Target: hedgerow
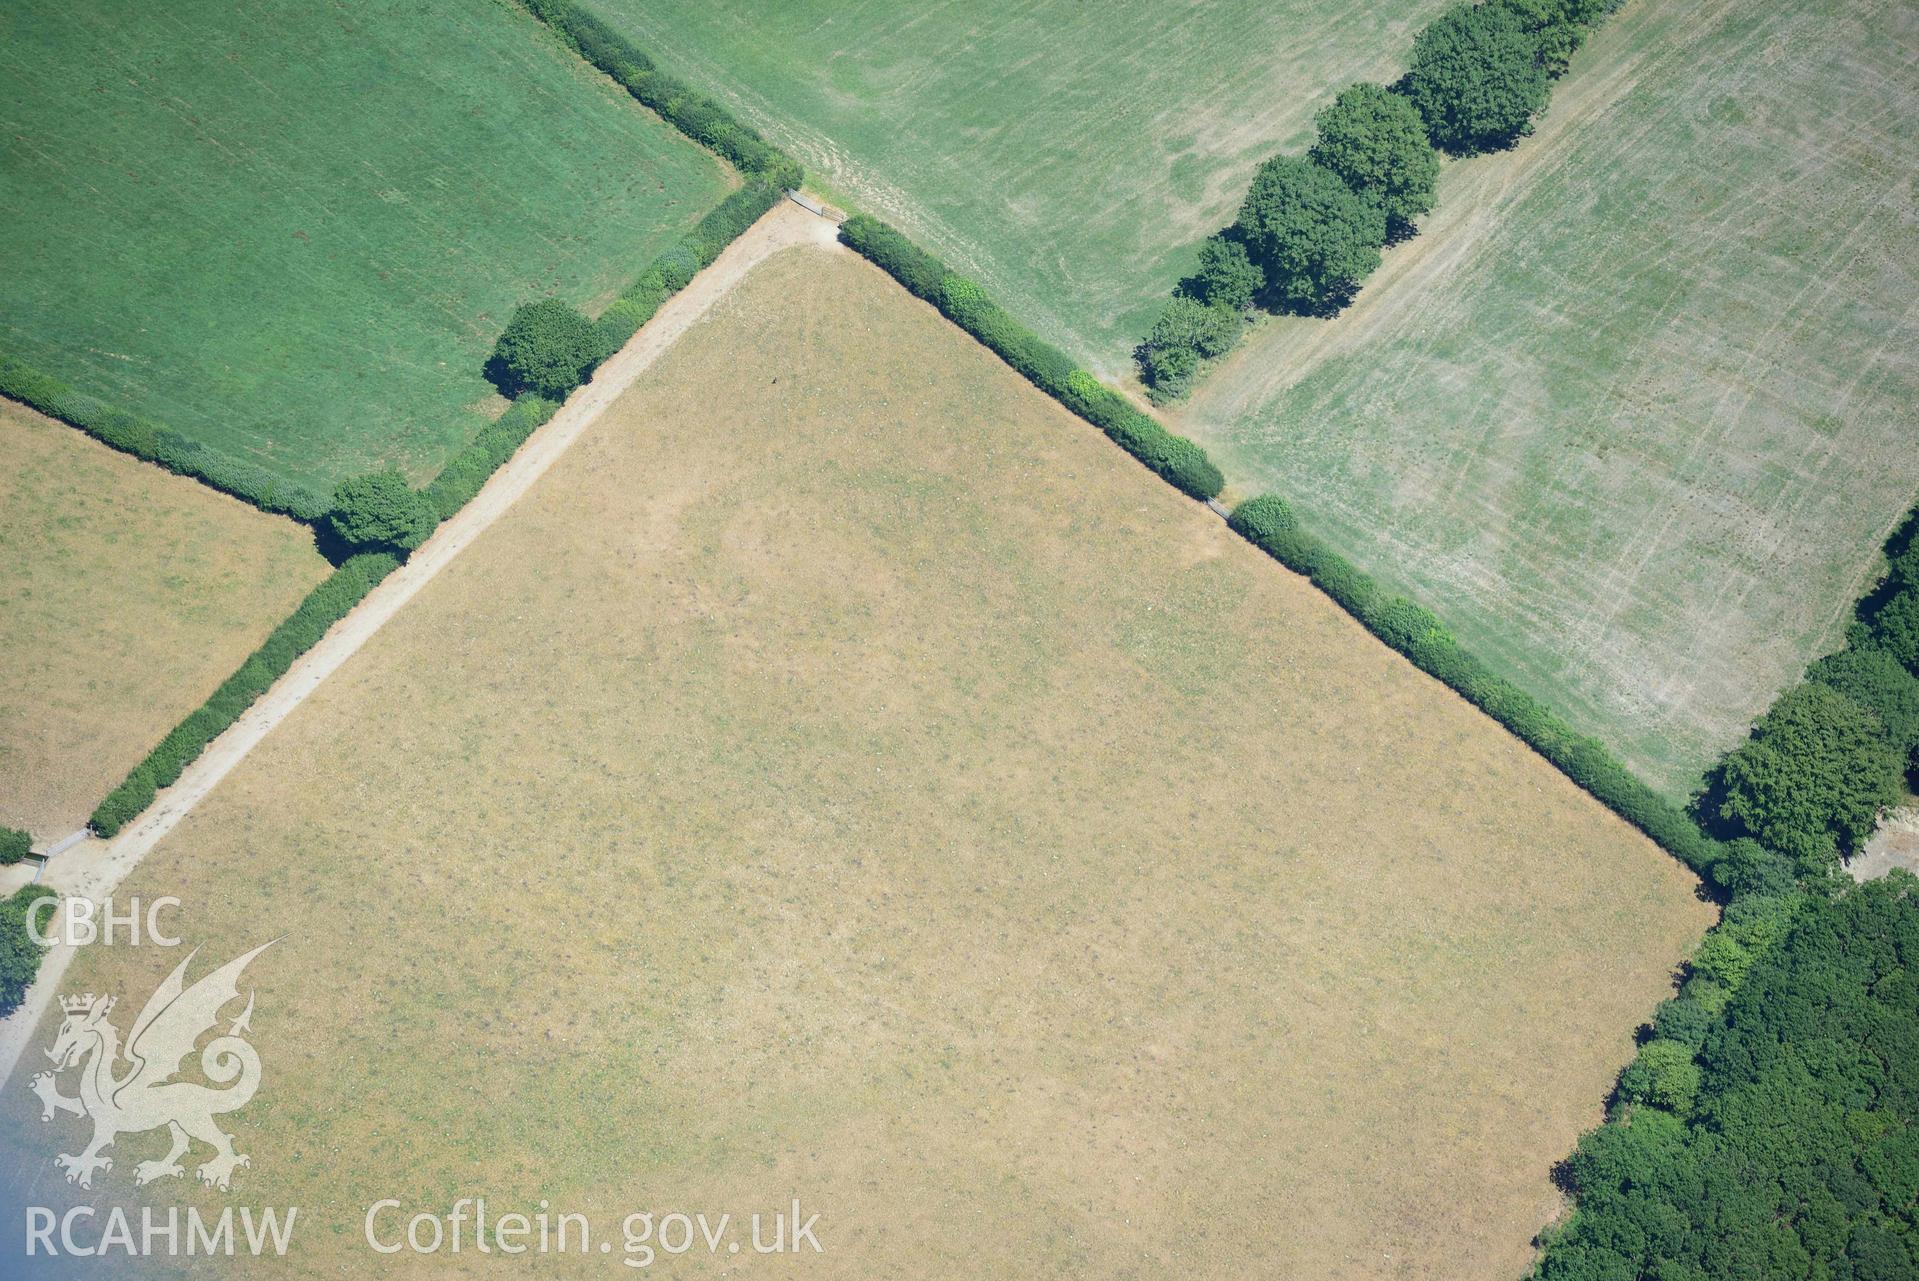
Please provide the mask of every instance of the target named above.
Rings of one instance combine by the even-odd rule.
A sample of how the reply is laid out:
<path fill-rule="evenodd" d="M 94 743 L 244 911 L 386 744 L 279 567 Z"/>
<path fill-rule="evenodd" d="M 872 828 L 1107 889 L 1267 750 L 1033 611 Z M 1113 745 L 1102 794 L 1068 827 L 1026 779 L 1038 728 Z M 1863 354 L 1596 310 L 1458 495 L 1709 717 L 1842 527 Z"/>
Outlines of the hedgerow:
<path fill-rule="evenodd" d="M 64 421 L 112 447 L 202 483 L 266 510 L 307 522 L 318 521 L 328 511 L 328 499 L 314 490 L 277 478 L 258 465 L 237 460 L 142 417 L 116 409 L 4 354 L 0 354 L 0 394 L 18 400 L 49 416 Z"/>
<path fill-rule="evenodd" d="M 516 399 L 501 416 L 481 431 L 460 453 L 456 454 L 421 493 L 439 521 L 448 519 L 476 495 L 497 468 L 503 464 L 536 429 L 550 419 L 558 407 L 556 402 L 533 395 L 524 395 Z"/>
<path fill-rule="evenodd" d="M 693 274 L 711 263 L 734 240 L 784 197 L 782 189 L 768 180 L 756 177 L 746 182 L 701 219 L 675 246 L 656 258 L 594 323 L 606 353 L 617 350 L 656 313 L 664 302 L 691 280 Z"/>
<path fill-rule="evenodd" d="M 840 226 L 840 239 L 898 280 L 914 294 L 931 303 L 1035 385 L 1096 426 L 1139 461 L 1188 495 L 1203 500 L 1215 497 L 1223 487 L 1224 478 L 1197 444 L 1165 430 L 1164 426 L 1080 368 L 1068 356 L 1016 322 L 974 282 L 950 273 L 942 262 L 887 225 L 869 216 L 855 215 Z"/>
<path fill-rule="evenodd" d="M 0 1016 L 5 1016 L 18 1007 L 39 969 L 45 950 L 27 931 L 28 911 L 32 904 L 49 896 L 49 891 L 43 886 L 30 883 L 0 901 Z"/>
<path fill-rule="evenodd" d="M 1373 579 L 1300 526 L 1289 507 L 1277 497 L 1261 496 L 1238 504 L 1228 524 L 1254 545 L 1312 581 L 1390 647 L 1479 707 L 1589 792 L 1697 872 L 1710 878 L 1724 851 L 1682 811 L 1635 777 L 1595 740 L 1579 734 L 1537 700 L 1487 668 L 1423 607 L 1382 591 Z"/>
<path fill-rule="evenodd" d="M 96 808 L 89 824 L 100 836 L 111 836 L 152 802 L 157 788 L 170 785 L 216 736 L 235 722 L 291 665 L 399 564 L 391 553 L 375 552 L 352 556 L 309 593 L 302 603 L 214 693 L 162 740 Z"/>
<path fill-rule="evenodd" d="M 738 119 L 719 103 L 660 71 L 646 54 L 598 18 L 566 0 L 520 0 L 526 8 L 555 31 L 586 60 L 683 133 L 721 155 L 746 174 L 759 176 L 780 189 L 798 188 L 804 174 L 799 164 Z"/>

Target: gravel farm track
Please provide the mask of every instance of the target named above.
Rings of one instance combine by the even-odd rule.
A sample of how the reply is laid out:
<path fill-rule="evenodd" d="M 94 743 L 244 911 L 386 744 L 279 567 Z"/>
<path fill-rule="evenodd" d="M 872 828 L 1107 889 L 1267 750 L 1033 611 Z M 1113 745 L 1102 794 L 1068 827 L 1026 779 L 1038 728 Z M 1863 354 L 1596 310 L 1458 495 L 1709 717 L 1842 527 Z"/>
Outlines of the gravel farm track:
<path fill-rule="evenodd" d="M 782 250 L 801 245 L 837 246 L 836 223 L 790 200 L 779 203 L 671 299 L 492 476 L 482 490 L 291 667 L 240 719 L 219 736 L 145 812 L 110 841 L 88 840 L 51 859 L 40 880 L 49 890 L 102 904 L 139 861 L 263 739 L 357 651 L 421 589 L 513 505 L 611 404 L 667 349 L 759 264 Z M 0 1082 L 11 1074 L 66 971 L 75 949 L 57 943 L 45 957 L 38 977 L 20 1006 L 0 1023 Z"/>

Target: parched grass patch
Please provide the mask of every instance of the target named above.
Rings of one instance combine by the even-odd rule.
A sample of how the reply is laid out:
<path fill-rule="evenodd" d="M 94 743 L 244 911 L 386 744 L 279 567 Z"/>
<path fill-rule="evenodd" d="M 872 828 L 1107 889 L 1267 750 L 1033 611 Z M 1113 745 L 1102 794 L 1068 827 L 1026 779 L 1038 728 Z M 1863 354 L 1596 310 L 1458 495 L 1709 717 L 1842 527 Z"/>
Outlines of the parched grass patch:
<path fill-rule="evenodd" d="M 207 696 L 328 571 L 308 530 L 116 452 L 34 412 L 0 400 L 0 638 L 0 823 L 52 840 L 78 829 L 101 797 L 183 716 Z"/>
<path fill-rule="evenodd" d="M 181 929 L 210 961 L 286 934 L 256 966 L 255 1036 L 270 1077 L 237 1124 L 246 1202 L 302 1205 L 301 1275 L 391 1276 L 360 1239 L 365 1208 L 383 1197 L 437 1212 L 483 1191 L 494 1214 L 548 1202 L 612 1224 L 631 1209 L 818 1210 L 823 1254 L 764 1263 L 770 1276 L 1517 1276 L 1558 1201 L 1547 1171 L 1591 1123 L 1640 1021 L 1710 917 L 1680 867 L 1476 712 L 1379 645 L 1323 597 L 1166 487 L 870 266 L 843 252 L 803 248 L 764 264 L 656 365 L 524 498 L 288 720 L 152 854 L 121 892 L 182 897 Z M 177 957 L 99 948 L 78 958 L 68 986 L 143 993 Z M 6 1173 L 29 1177 L 53 1143 L 17 1080 L 1 1094 Z M 598 1256 L 538 1259 L 543 1275 L 604 1275 Z"/>
<path fill-rule="evenodd" d="M 1256 167 L 1278 149 L 1304 142 L 1314 113 L 1354 79 L 1390 81 L 1404 71 L 1414 32 L 1444 7 L 1443 0 L 1343 3 L 1328 0 L 1219 0 L 1177 6 L 1138 0 L 1033 0 L 1015 5 L 992 0 L 785 0 L 589 0 L 589 6 L 663 56 L 676 71 L 739 110 L 861 210 L 885 219 L 986 287 L 1014 316 L 1106 376 L 1124 374 L 1174 282 L 1192 270 L 1199 241 L 1232 219 Z"/>
<path fill-rule="evenodd" d="M 350 5 L 194 0 L 148 5 L 23 0 L 0 9 L 0 197 L 8 232 L 0 242 L 0 349 L 106 402 L 142 414 L 215 449 L 326 493 L 343 476 L 392 464 L 423 483 L 499 409 L 480 367 L 515 304 L 550 294 L 580 306 L 604 303 L 723 196 L 729 180 L 719 162 L 597 75 L 508 0 L 378 0 Z"/>
<path fill-rule="evenodd" d="M 1919 398 L 1919 223 L 1911 215 L 1919 139 L 1919 16 L 1909 5 L 1684 0 L 1628 5 L 1574 61 L 1537 136 L 1512 153 L 1448 165 L 1427 230 L 1388 253 L 1385 266 L 1338 321 L 1271 321 L 1211 378 L 1173 426 L 1207 445 L 1237 487 L 1283 493 L 1308 523 L 1368 570 L 1438 609 L 1466 645 L 1608 745 L 1649 782 L 1680 798 L 1810 660 L 1829 651 L 1879 567 L 1878 548 L 1919 487 L 1911 408 Z"/>

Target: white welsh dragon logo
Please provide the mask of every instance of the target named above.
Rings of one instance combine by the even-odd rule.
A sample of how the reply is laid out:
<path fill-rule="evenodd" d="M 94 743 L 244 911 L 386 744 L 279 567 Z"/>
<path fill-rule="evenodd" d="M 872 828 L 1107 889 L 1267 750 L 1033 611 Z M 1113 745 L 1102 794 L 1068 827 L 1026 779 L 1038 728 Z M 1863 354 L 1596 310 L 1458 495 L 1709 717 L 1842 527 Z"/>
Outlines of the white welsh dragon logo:
<path fill-rule="evenodd" d="M 244 968 L 272 943 L 254 949 L 185 987 L 184 974 L 194 955 L 190 953 L 150 997 L 134 1023 L 124 1051 L 126 1071 L 117 1071 L 122 1056 L 117 1029 L 107 1018 L 115 1000 L 91 995 L 60 998 L 64 1017 L 49 1056 L 58 1066 L 33 1078 L 30 1087 L 41 1100 L 43 1122 L 62 1112 L 93 1120 L 93 1139 L 81 1154 L 56 1156 L 68 1182 L 90 1188 L 95 1170 L 111 1170 L 113 1162 L 101 1153 L 119 1137 L 167 1127 L 173 1147 L 163 1159 L 140 1161 L 135 1168 L 136 1185 L 184 1174 L 179 1162 L 194 1138 L 215 1148 L 215 1155 L 197 1170 L 200 1181 L 226 1192 L 234 1168 L 251 1165 L 213 1119 L 247 1105 L 261 1083 L 260 1057 L 241 1034 L 248 1030 L 254 1002 L 249 991 L 245 1010 L 200 1052 L 201 1070 L 219 1089 L 175 1078 L 202 1035 L 216 1026 L 221 1009 L 239 997 L 238 980 Z M 56 1074 L 78 1066 L 80 1073 L 78 1098 L 60 1094 Z"/>

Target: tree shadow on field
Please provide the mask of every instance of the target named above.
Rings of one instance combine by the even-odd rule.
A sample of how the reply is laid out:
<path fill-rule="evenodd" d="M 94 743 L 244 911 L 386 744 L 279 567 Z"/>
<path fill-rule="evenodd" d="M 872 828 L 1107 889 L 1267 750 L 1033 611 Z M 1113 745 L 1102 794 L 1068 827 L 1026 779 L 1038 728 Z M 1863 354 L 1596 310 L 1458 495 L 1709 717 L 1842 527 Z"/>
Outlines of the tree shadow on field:
<path fill-rule="evenodd" d="M 349 544 L 336 533 L 330 519 L 323 515 L 311 524 L 314 550 L 336 569 L 359 550 Z"/>

